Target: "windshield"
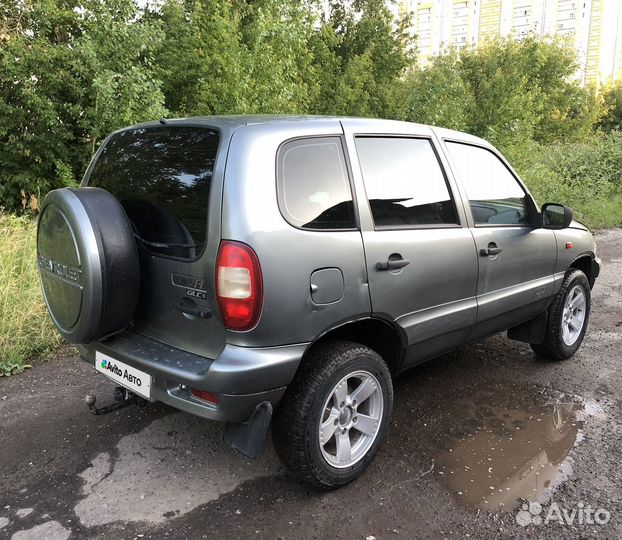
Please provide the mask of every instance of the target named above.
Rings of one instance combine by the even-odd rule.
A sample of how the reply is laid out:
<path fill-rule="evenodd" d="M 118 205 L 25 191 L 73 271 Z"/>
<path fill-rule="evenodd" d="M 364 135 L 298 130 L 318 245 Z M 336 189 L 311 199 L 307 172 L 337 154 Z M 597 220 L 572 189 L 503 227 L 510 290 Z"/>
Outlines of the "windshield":
<path fill-rule="evenodd" d="M 206 240 L 207 218 L 210 187 L 219 140 L 218 132 L 209 128 L 164 126 L 126 130 L 113 136 L 101 152 L 89 176 L 88 185 L 106 189 L 119 199 L 132 223 L 136 237 L 150 251 L 169 256 L 193 259 L 200 253 Z"/>

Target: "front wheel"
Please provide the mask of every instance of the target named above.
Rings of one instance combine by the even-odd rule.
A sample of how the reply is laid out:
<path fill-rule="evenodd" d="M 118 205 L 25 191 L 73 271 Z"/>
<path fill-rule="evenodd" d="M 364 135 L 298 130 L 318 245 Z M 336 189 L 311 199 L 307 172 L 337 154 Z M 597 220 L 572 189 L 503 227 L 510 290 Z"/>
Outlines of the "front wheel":
<path fill-rule="evenodd" d="M 544 341 L 542 344 L 531 344 L 532 349 L 540 356 L 557 360 L 563 360 L 572 356 L 579 348 L 584 338 L 587 328 L 590 311 L 591 299 L 589 282 L 586 276 L 581 270 L 573 269 L 566 276 L 559 291 L 550 307 Z"/>
<path fill-rule="evenodd" d="M 321 344 L 308 354 L 295 380 L 288 388 L 274 415 L 272 431 L 275 448 L 280 458 L 290 471 L 306 482 L 325 489 L 340 487 L 360 476 L 374 458 L 385 436 L 392 412 L 393 394 L 390 371 L 382 358 L 370 348 L 348 341 L 335 341 Z"/>

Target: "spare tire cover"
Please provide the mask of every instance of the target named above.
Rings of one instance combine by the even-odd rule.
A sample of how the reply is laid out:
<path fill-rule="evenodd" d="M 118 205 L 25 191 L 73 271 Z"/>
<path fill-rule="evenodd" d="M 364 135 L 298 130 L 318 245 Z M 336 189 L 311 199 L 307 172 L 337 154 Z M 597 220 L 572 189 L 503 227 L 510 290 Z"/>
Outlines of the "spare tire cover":
<path fill-rule="evenodd" d="M 100 188 L 88 187 L 75 189 L 64 188 L 52 191 L 45 197 L 38 222 L 37 239 L 37 252 L 40 277 L 44 298 L 51 318 L 64 338 L 73 343 L 87 343 L 120 331 L 128 325 L 134 313 L 138 300 L 140 280 L 139 258 L 131 224 L 120 202 L 110 193 Z"/>

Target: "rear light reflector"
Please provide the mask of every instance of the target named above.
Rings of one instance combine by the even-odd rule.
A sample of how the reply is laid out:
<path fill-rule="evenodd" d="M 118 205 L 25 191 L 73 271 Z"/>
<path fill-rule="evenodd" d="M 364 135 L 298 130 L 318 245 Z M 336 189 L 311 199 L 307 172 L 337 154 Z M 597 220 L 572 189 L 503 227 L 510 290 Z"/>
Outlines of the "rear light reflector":
<path fill-rule="evenodd" d="M 219 401 L 219 395 L 212 393 L 206 391 L 193 388 L 191 391 L 192 395 L 200 399 L 208 402 L 214 405 L 218 405 Z"/>
<path fill-rule="evenodd" d="M 261 312 L 263 292 L 262 276 L 258 258 L 253 250 L 245 244 L 231 241 L 222 241 L 218 254 L 216 288 L 220 313 L 226 328 L 233 330 L 247 330 L 255 326 Z"/>

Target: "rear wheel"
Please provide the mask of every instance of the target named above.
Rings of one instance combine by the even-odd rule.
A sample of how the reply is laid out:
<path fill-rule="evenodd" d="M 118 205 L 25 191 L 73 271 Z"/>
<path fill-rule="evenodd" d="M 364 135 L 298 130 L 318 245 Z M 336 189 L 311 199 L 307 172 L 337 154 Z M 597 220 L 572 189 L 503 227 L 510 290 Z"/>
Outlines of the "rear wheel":
<path fill-rule="evenodd" d="M 278 455 L 291 472 L 307 482 L 326 489 L 340 487 L 360 476 L 374 458 L 386 434 L 393 407 L 393 393 L 390 373 L 386 364 L 376 352 L 362 345 L 345 341 L 336 341 L 319 345 L 308 355 L 299 373 L 276 410 L 272 428 L 274 445 Z"/>
<path fill-rule="evenodd" d="M 562 360 L 571 357 L 579 348 L 583 340 L 587 328 L 590 310 L 591 299 L 589 281 L 581 270 L 573 269 L 566 276 L 559 292 L 550 307 L 544 341 L 542 344 L 531 344 L 532 349 L 540 356 L 557 360 Z"/>

